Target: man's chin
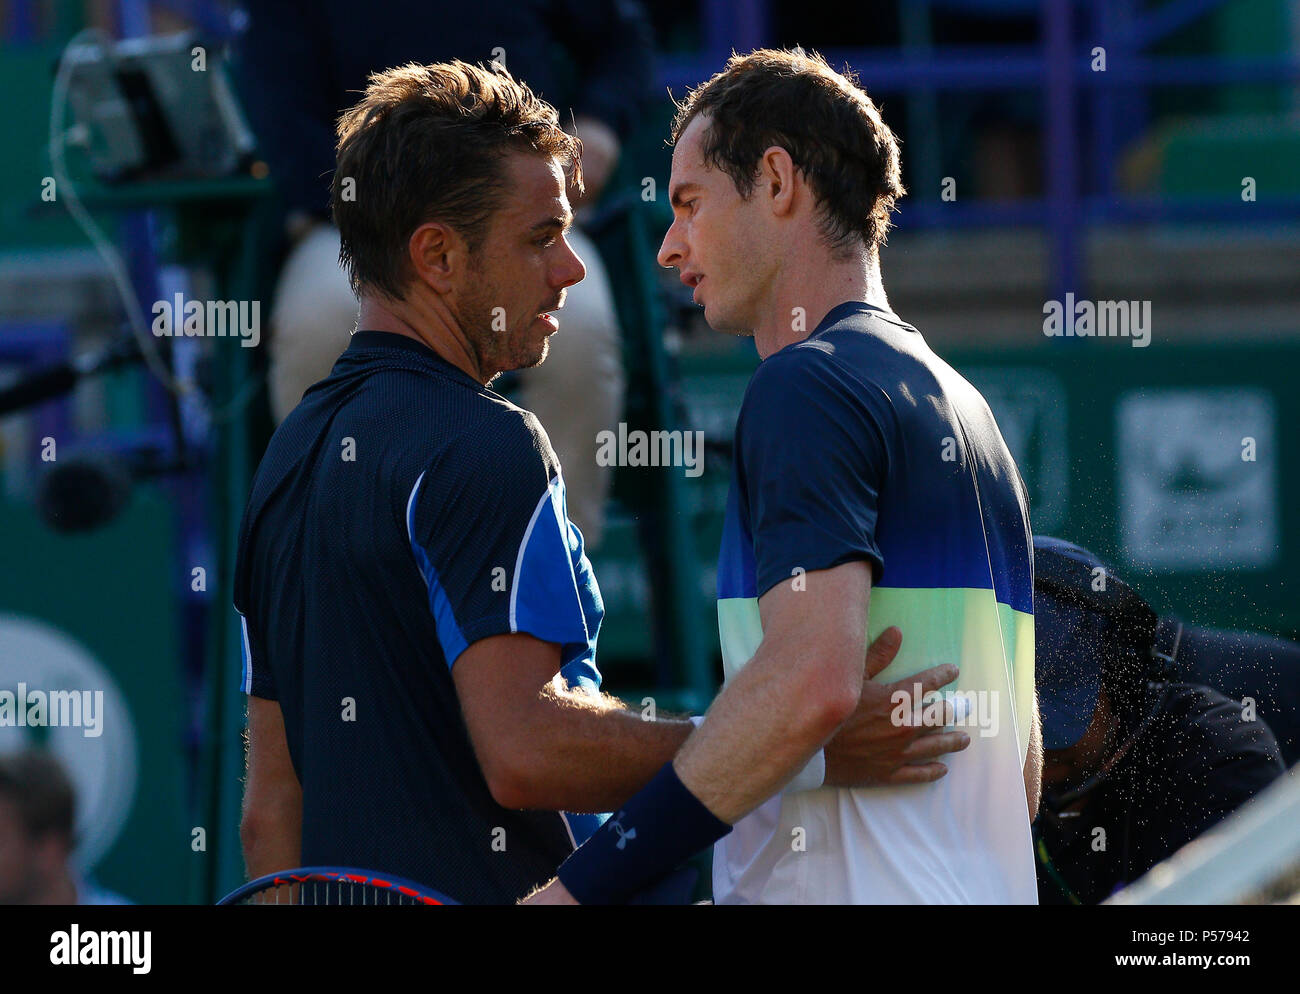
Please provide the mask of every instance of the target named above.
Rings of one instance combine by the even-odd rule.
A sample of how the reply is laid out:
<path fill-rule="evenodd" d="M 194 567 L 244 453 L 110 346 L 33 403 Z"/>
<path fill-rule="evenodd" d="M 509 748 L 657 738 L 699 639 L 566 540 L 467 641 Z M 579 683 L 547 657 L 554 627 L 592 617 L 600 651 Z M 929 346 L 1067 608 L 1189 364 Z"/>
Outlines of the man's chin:
<path fill-rule="evenodd" d="M 723 312 L 716 307 L 711 314 L 708 305 L 704 305 L 704 320 L 712 330 L 718 333 L 738 337 L 754 337 L 754 330 L 751 324 L 737 319 L 735 315 Z"/>
<path fill-rule="evenodd" d="M 545 338 L 540 343 L 526 351 L 521 350 L 515 354 L 512 369 L 521 369 L 534 368 L 541 365 L 549 355 L 549 339 Z"/>
<path fill-rule="evenodd" d="M 543 339 L 540 344 L 533 354 L 534 358 L 526 364 L 526 368 L 532 368 L 540 365 L 549 357 L 549 337 Z"/>

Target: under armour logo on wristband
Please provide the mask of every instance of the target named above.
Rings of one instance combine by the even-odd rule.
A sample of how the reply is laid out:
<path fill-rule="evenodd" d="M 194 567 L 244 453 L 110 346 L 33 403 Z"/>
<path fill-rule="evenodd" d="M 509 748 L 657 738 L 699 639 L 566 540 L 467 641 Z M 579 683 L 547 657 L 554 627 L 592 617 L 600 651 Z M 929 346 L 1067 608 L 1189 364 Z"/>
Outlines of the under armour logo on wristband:
<path fill-rule="evenodd" d="M 609 823 L 611 828 L 619 834 L 619 840 L 616 844 L 616 848 L 620 850 L 624 849 L 628 841 L 636 838 L 637 833 L 635 828 L 630 831 L 625 831 L 620 820 L 625 812 L 621 811 Z"/>
<path fill-rule="evenodd" d="M 731 826 L 719 820 L 680 782 L 671 761 L 664 764 L 659 773 L 612 818 L 562 863 L 556 875 L 580 904 L 621 904 L 699 851 L 708 847 L 731 831 Z M 624 827 L 624 817 L 638 827 L 631 829 Z M 637 846 L 626 844 L 635 838 Z"/>

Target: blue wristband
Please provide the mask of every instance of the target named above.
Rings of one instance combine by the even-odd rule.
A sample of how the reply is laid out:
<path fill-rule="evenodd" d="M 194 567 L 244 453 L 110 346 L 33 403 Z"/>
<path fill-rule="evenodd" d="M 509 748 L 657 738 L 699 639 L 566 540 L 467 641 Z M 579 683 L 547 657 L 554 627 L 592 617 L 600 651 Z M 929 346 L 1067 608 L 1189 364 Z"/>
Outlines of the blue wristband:
<path fill-rule="evenodd" d="M 633 895 L 730 832 L 733 827 L 718 819 L 682 784 L 669 761 L 652 781 L 630 800 L 563 863 L 556 874 L 563 885 L 580 904 L 616 904 L 626 902 Z"/>

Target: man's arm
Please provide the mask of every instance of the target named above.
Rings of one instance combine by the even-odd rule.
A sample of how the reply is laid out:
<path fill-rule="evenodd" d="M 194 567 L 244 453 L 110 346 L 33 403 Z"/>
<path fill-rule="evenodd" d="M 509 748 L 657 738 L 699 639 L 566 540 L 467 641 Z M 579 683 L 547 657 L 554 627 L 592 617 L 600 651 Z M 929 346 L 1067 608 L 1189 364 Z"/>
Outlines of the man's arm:
<path fill-rule="evenodd" d="M 560 878 L 524 901 L 530 904 L 576 904 L 567 884 L 596 901 L 621 899 L 619 887 L 636 889 L 665 866 L 671 866 L 725 834 L 733 824 L 787 784 L 856 709 L 861 696 L 871 579 L 869 563 L 856 560 L 829 569 L 806 572 L 802 590 L 781 582 L 764 594 L 759 603 L 764 635 L 756 654 L 724 689 L 671 764 L 666 764 L 648 787 L 561 867 Z M 606 832 L 613 824 L 620 835 L 617 860 L 626 861 L 613 887 L 608 876 L 612 837 Z"/>
<path fill-rule="evenodd" d="M 558 675 L 559 647 L 522 634 L 489 637 L 470 646 L 453 667 L 453 677 L 476 756 L 495 800 L 504 807 L 576 811 L 613 811 L 644 786 L 662 766 L 673 758 L 693 729 L 691 722 L 662 715 L 650 722 L 614 698 L 570 690 Z M 842 787 L 931 782 L 947 773 L 939 758 L 969 746 L 967 733 L 893 725 L 891 693 L 919 681 L 927 694 L 957 679 L 958 667 L 945 663 L 892 684 L 875 684 L 869 679 L 891 663 L 901 644 L 901 632 L 891 627 L 869 647 L 858 707 L 826 750 L 826 783 Z"/>
<path fill-rule="evenodd" d="M 1035 693 L 1032 705 L 1029 745 L 1023 771 L 1027 804 L 1031 823 L 1036 819 L 1040 802 L 1043 759 L 1041 728 L 1041 720 Z"/>
<path fill-rule="evenodd" d="M 289 754 L 281 710 L 278 702 L 249 695 L 248 699 L 247 770 L 240 833 L 247 873 L 250 879 L 300 866 L 302 815 L 302 793 Z"/>
<path fill-rule="evenodd" d="M 558 676 L 558 648 L 527 636 L 501 636 L 474 643 L 452 670 L 479 761 L 495 797 L 503 806 L 612 811 L 643 786 L 671 759 L 683 784 L 720 819 L 732 824 L 788 783 L 859 705 L 864 675 L 867 607 L 871 581 L 867 563 L 856 562 L 806 574 L 803 591 L 780 583 L 759 602 L 765 634 L 757 654 L 716 699 L 696 734 L 687 720 L 646 721 L 612 699 L 568 691 Z"/>
<path fill-rule="evenodd" d="M 458 659 L 451 671 L 476 756 L 495 800 L 504 807 L 591 812 L 612 811 L 640 789 L 674 756 L 693 728 L 689 720 L 663 717 L 648 721 L 612 697 L 569 688 L 560 673 L 560 646 L 523 634 L 506 634 L 475 641 Z"/>
<path fill-rule="evenodd" d="M 1172 684 L 1160 720 L 1154 727 L 1150 765 L 1135 771 L 1134 782 L 1144 786 L 1143 810 L 1152 828 L 1144 850 L 1153 862 L 1164 859 L 1188 844 L 1287 773 L 1277 741 L 1265 721 L 1243 719 L 1241 704 L 1210 688 L 1187 684 Z"/>
<path fill-rule="evenodd" d="M 853 561 L 830 569 L 804 573 L 804 589 L 794 590 L 792 584 L 778 583 L 759 600 L 764 636 L 756 654 L 717 697 L 705 721 L 679 752 L 673 765 L 683 785 L 721 821 L 733 824 L 787 784 L 858 706 L 863 680 L 871 575 L 867 562 Z"/>

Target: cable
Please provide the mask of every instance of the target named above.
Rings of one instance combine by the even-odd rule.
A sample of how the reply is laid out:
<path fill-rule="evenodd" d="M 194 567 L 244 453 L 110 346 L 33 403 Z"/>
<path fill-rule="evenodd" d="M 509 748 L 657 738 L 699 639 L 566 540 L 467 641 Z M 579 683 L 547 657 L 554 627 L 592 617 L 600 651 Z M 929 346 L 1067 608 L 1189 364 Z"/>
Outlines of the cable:
<path fill-rule="evenodd" d="M 61 196 L 71 216 L 90 240 L 105 263 L 126 311 L 129 324 L 139 343 L 142 356 L 153 375 L 172 393 L 179 397 L 186 397 L 195 392 L 194 384 L 177 381 L 160 357 L 156 344 L 146 328 L 144 318 L 120 253 L 98 225 L 83 204 L 66 170 L 64 118 L 71 73 L 69 52 L 75 47 L 92 42 L 102 50 L 106 48 L 106 37 L 98 28 L 87 28 L 75 35 L 61 53 L 52 90 L 49 132 L 49 149 L 53 175 L 56 185 L 56 196 Z"/>

